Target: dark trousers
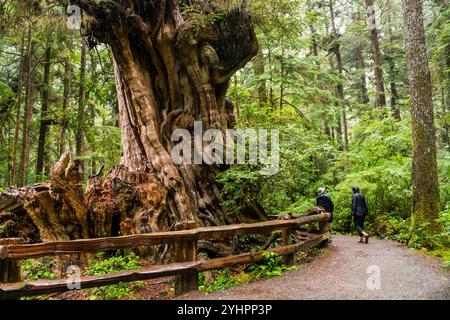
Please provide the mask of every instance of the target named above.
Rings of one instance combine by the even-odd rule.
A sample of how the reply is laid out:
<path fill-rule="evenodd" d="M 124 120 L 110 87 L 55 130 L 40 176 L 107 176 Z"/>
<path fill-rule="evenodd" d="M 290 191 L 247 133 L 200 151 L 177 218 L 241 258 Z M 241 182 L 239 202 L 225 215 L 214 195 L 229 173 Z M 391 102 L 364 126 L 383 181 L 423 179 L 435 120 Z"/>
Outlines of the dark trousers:
<path fill-rule="evenodd" d="M 365 216 L 357 216 L 355 215 L 353 216 L 354 220 L 354 225 L 356 230 L 361 237 L 363 230 L 364 232 L 364 224 Z"/>

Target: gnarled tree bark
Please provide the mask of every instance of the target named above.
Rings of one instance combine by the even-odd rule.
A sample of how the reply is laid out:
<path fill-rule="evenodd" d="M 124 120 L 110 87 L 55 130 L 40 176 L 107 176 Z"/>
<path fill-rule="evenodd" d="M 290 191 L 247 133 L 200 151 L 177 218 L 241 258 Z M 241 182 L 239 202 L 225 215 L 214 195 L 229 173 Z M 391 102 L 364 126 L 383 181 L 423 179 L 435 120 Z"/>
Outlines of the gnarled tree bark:
<path fill-rule="evenodd" d="M 22 190 L 20 201 L 37 228 L 43 241 L 97 237 L 169 230 L 179 221 L 196 220 L 200 225 L 223 224 L 240 222 L 239 217 L 228 216 L 223 206 L 220 191 L 214 180 L 216 174 L 226 168 L 220 165 L 192 164 L 175 165 L 170 156 L 175 143 L 171 141 L 171 132 L 177 128 L 193 131 L 195 121 L 201 121 L 204 129 L 215 128 L 224 131 L 233 125 L 233 106 L 226 96 L 231 76 L 258 53 L 258 44 L 245 2 L 236 7 L 236 1 L 193 1 L 189 0 L 129 1 L 105 1 L 78 0 L 70 2 L 81 7 L 85 18 L 85 33 L 89 38 L 90 45 L 100 42 L 108 44 L 113 54 L 119 112 L 119 123 L 122 130 L 123 154 L 120 166 L 111 170 L 104 177 L 100 175 L 89 178 L 86 193 L 82 189 L 82 169 L 78 161 L 66 153 L 53 169 L 51 182 Z M 13 198 L 10 194 L 18 191 L 11 189 L 0 198 L 0 206 Z M 191 10 L 182 13 L 182 5 L 190 6 Z"/>

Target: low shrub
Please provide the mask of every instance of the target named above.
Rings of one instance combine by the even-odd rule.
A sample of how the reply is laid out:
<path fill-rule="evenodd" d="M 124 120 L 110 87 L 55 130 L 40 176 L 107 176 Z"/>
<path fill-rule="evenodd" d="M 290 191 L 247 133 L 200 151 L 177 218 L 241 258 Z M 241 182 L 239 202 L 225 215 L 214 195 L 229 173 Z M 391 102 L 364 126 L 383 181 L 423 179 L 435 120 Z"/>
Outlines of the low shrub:
<path fill-rule="evenodd" d="M 121 271 L 136 269 L 140 267 L 139 257 L 134 254 L 126 255 L 125 256 L 118 254 L 112 257 L 107 258 L 104 253 L 99 253 L 94 256 L 94 258 L 86 272 L 87 275 L 103 275 Z M 129 299 L 134 299 L 132 292 L 133 290 L 142 289 L 144 286 L 143 282 L 136 282 L 132 283 L 122 283 L 91 289 L 91 293 L 90 300 L 106 299 L 106 300 Z"/>
<path fill-rule="evenodd" d="M 199 273 L 199 290 L 206 292 L 213 292 L 222 290 L 263 279 L 281 275 L 285 272 L 297 268 L 294 266 L 290 266 L 284 265 L 280 256 L 272 252 L 264 252 L 264 260 L 259 263 L 250 265 L 245 272 L 241 272 L 233 274 L 229 269 L 225 269 L 211 272 L 213 276 L 210 280 L 206 278 L 206 273 Z"/>
<path fill-rule="evenodd" d="M 56 275 L 53 271 L 55 264 L 54 259 L 45 257 L 40 259 L 29 259 L 20 261 L 21 272 L 21 276 L 24 281 L 28 280 L 49 279 L 57 279 Z"/>

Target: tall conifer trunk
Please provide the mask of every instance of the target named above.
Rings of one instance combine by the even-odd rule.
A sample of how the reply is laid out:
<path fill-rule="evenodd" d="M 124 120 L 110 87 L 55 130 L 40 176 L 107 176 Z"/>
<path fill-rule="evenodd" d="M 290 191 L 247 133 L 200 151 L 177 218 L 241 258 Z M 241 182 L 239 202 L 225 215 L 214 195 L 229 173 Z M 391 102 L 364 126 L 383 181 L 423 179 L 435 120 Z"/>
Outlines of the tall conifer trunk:
<path fill-rule="evenodd" d="M 413 166 L 412 171 L 413 205 L 412 212 L 413 230 L 417 229 L 422 223 L 429 222 L 431 227 L 436 225 L 434 221 L 438 216 L 440 209 L 440 201 L 436 154 L 436 133 L 434 121 L 432 94 L 432 84 L 428 61 L 423 22 L 422 9 L 422 2 L 418 0 L 402 0 L 407 63 L 411 105 L 413 148 Z"/>

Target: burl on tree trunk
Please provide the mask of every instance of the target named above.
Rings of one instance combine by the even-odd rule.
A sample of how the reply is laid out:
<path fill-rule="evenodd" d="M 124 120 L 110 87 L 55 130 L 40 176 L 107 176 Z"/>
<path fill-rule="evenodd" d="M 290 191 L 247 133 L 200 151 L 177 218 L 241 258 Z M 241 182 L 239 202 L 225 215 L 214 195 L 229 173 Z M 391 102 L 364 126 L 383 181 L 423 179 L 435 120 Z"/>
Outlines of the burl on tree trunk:
<path fill-rule="evenodd" d="M 70 2 L 81 7 L 84 17 L 83 26 L 92 46 L 96 41 L 108 44 L 113 54 L 119 110 L 119 122 L 122 130 L 123 154 L 121 166 L 110 170 L 105 177 L 99 175 L 88 180 L 86 193 L 82 189 L 82 169 L 79 162 L 66 154 L 53 169 L 51 182 L 23 189 L 8 189 L 0 201 L 4 204 L 14 198 L 20 202 L 37 228 L 43 241 L 72 239 L 168 230 L 178 221 L 195 220 L 201 224 L 223 224 L 246 221 L 244 217 L 230 216 L 226 214 L 218 187 L 214 181 L 215 175 L 226 167 L 215 165 L 174 165 L 171 156 L 172 149 L 171 134 L 177 128 L 193 131 L 194 121 L 201 121 L 204 129 L 215 128 L 224 131 L 232 125 L 233 106 L 226 96 L 231 77 L 258 53 L 258 45 L 252 22 L 244 1 L 238 5 L 233 0 L 209 1 L 181 0 L 137 1 L 109 1 L 78 0 Z M 0 203 L 0 211 L 9 212 Z"/>

